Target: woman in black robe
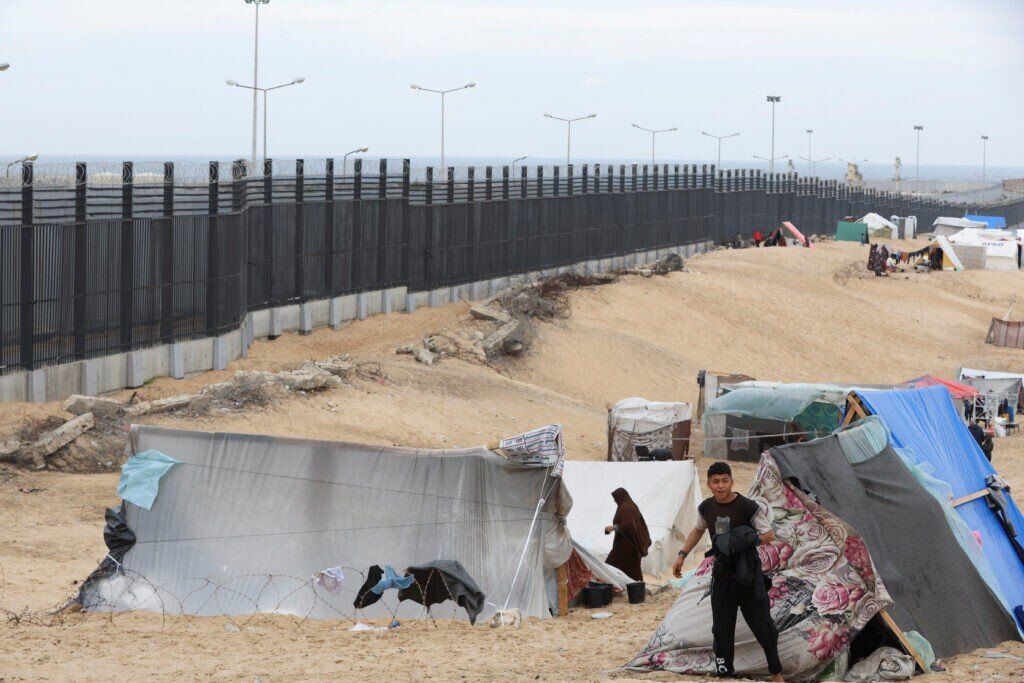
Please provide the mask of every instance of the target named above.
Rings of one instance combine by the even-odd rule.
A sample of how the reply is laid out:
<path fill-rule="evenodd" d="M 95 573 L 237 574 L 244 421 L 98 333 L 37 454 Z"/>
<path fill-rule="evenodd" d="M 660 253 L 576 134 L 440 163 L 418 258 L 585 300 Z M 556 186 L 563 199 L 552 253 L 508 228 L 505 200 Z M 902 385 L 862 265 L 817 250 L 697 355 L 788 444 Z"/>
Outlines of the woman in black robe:
<path fill-rule="evenodd" d="M 647 525 L 639 509 L 626 490 L 620 487 L 611 494 L 617 505 L 612 526 L 605 527 L 605 533 L 615 533 L 612 549 L 606 560 L 607 563 L 619 569 L 636 581 L 644 581 L 641 569 L 641 559 L 645 557 L 652 542 Z"/>

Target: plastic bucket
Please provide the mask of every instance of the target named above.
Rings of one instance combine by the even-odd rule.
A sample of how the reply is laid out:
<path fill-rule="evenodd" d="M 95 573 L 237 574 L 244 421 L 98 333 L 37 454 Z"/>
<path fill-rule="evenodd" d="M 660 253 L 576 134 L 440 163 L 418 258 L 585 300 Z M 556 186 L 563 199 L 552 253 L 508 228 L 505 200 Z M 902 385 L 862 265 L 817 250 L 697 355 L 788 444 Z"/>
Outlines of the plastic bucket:
<path fill-rule="evenodd" d="M 634 582 L 626 585 L 629 603 L 633 604 L 644 603 L 646 596 L 646 586 L 644 582 Z"/>
<path fill-rule="evenodd" d="M 603 596 L 603 604 L 607 605 L 611 603 L 614 595 L 614 587 L 610 584 L 601 584 Z"/>
<path fill-rule="evenodd" d="M 597 586 L 589 585 L 583 589 L 583 602 L 587 608 L 598 608 L 604 606 L 604 593 L 603 589 Z"/>

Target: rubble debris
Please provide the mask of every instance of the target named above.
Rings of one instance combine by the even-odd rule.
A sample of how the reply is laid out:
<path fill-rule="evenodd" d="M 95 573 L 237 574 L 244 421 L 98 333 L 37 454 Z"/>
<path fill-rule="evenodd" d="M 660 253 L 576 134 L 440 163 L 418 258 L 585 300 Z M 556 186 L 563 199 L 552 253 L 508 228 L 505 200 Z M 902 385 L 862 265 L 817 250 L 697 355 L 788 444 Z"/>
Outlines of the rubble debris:
<path fill-rule="evenodd" d="M 524 344 L 514 336 L 518 333 L 523 325 L 523 321 L 513 320 L 502 326 L 480 343 L 483 351 L 489 357 L 496 355 L 500 355 L 504 353 L 506 345 L 514 342 L 518 344 L 518 349 L 517 353 L 521 353 L 524 348 Z"/>
<path fill-rule="evenodd" d="M 120 402 L 113 399 L 75 394 L 73 394 L 62 404 L 62 409 L 77 416 L 89 412 L 93 413 L 94 417 L 100 418 L 115 415 L 124 407 Z"/>
<path fill-rule="evenodd" d="M 428 366 L 433 364 L 436 355 L 426 348 L 422 348 L 417 350 L 414 356 L 416 360 Z"/>
<path fill-rule="evenodd" d="M 27 448 L 20 451 L 17 458 L 34 469 L 41 469 L 46 467 L 46 457 L 66 446 L 86 432 L 94 427 L 95 423 L 93 413 L 85 413 L 66 422 L 57 428 L 40 436 L 38 440 Z"/>
<path fill-rule="evenodd" d="M 191 406 L 196 400 L 202 400 L 202 397 L 197 395 L 179 395 L 170 397 L 148 401 L 142 401 L 126 407 L 124 411 L 126 415 L 135 417 L 143 415 L 164 413 L 182 409 Z"/>
<path fill-rule="evenodd" d="M 650 269 L 652 273 L 656 274 L 663 275 L 673 272 L 685 270 L 685 265 L 681 256 L 675 252 L 670 252 L 654 263 Z"/>
<path fill-rule="evenodd" d="M 511 319 L 510 315 L 504 311 L 485 304 L 476 304 L 470 308 L 470 313 L 473 318 L 480 320 L 504 323 L 508 323 Z"/>
<path fill-rule="evenodd" d="M 396 354 L 404 354 L 413 355 L 416 353 L 416 349 L 414 345 L 410 344 L 406 344 L 401 346 L 396 349 Z"/>

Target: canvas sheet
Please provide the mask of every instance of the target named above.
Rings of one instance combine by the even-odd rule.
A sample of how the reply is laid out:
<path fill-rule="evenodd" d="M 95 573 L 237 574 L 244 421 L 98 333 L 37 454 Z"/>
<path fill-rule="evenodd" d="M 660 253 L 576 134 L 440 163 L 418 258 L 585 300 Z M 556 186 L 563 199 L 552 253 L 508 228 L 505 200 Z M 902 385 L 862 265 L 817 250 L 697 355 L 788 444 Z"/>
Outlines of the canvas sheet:
<path fill-rule="evenodd" d="M 782 446 L 770 451 L 784 479 L 797 481 L 799 487 L 817 498 L 821 505 L 861 532 L 881 577 L 894 602 L 890 613 L 902 631 L 918 631 L 928 640 L 938 657 L 944 658 L 1018 637 L 1012 616 L 982 578 L 950 529 L 941 506 L 919 483 L 883 438 L 881 445 L 865 433 L 872 425 L 863 423 L 843 433 L 805 443 Z M 846 440 L 859 442 L 844 449 Z"/>
<path fill-rule="evenodd" d="M 986 488 L 986 477 L 996 473 L 995 467 L 989 463 L 955 411 L 947 391 L 942 386 L 921 389 L 900 391 L 862 391 L 857 394 L 868 411 L 882 418 L 891 433 L 892 444 L 938 478 L 948 483 L 954 497 L 959 498 Z M 956 507 L 957 511 L 971 529 L 981 534 L 983 550 L 995 574 L 1005 598 L 1013 607 L 1024 604 L 1024 567 L 1003 527 L 983 498 Z M 1007 491 L 1010 520 L 1016 529 L 1018 542 L 1024 542 L 1024 515 Z"/>
<path fill-rule="evenodd" d="M 398 570 L 436 560 L 457 560 L 487 596 L 482 618 L 488 618 L 497 605 L 519 608 L 524 616 L 549 617 L 543 574 L 568 560 L 572 547 L 563 522 L 572 502 L 560 479 L 550 476 L 550 468 L 515 464 L 484 447 L 445 451 L 375 447 L 339 442 L 177 430 L 135 425 L 131 437 L 135 452 L 155 449 L 180 461 L 161 480 L 159 493 L 151 510 L 127 503 L 126 520 L 138 540 L 123 558 L 124 573 L 103 579 L 82 593 L 87 610 L 141 609 L 176 614 L 223 615 L 275 612 L 322 619 L 354 616 L 353 602 L 370 566 L 390 564 Z M 399 604 L 390 590 L 380 602 L 357 616 L 423 615 L 423 607 L 406 601 Z M 334 595 L 312 582 L 314 573 L 339 566 L 345 572 L 340 591 Z M 465 618 L 465 611 L 450 602 L 433 608 L 435 615 Z"/>
<path fill-rule="evenodd" d="M 771 613 L 779 633 L 778 648 L 787 681 L 811 680 L 837 656 L 873 616 L 892 603 L 861 537 L 852 527 L 784 482 L 772 457 L 764 456 L 748 495 L 759 499 L 772 508 L 777 539 L 772 544 L 758 548 L 764 570 L 772 578 Z M 661 670 L 691 674 L 712 674 L 714 666 L 710 596 L 711 558 L 701 564 L 643 650 L 627 667 L 639 670 Z M 737 619 L 734 667 L 738 676 L 768 676 L 764 653 L 742 618 Z"/>
<path fill-rule="evenodd" d="M 686 535 L 695 527 L 698 518 L 697 507 L 702 499 L 698 475 L 693 461 L 640 462 L 593 462 L 567 461 L 563 477 L 573 499 L 573 506 L 568 516 L 569 531 L 574 541 L 602 560 L 611 552 L 613 536 L 604 534 L 604 527 L 612 524 L 616 508 L 610 492 L 620 487 L 625 488 L 644 516 L 653 542 L 647 554 L 640 564 L 645 574 L 660 576 L 670 569 Z M 700 553 L 709 546 L 706 540 L 701 540 Z"/>

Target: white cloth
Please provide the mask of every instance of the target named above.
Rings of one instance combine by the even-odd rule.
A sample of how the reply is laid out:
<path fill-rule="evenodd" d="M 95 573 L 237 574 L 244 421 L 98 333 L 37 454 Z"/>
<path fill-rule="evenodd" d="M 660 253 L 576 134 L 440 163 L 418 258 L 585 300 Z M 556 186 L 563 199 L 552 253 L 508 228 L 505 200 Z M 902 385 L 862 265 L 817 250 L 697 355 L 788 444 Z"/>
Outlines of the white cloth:
<path fill-rule="evenodd" d="M 344 579 L 344 570 L 339 566 L 334 566 L 323 570 L 314 574 L 312 578 L 319 585 L 332 594 L 338 594 L 341 590 L 341 586 Z"/>

